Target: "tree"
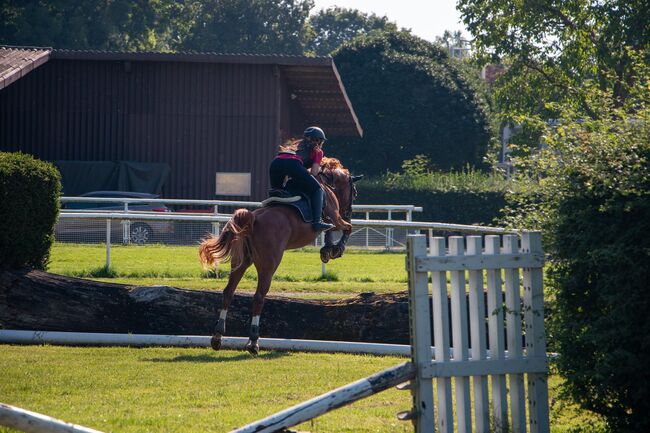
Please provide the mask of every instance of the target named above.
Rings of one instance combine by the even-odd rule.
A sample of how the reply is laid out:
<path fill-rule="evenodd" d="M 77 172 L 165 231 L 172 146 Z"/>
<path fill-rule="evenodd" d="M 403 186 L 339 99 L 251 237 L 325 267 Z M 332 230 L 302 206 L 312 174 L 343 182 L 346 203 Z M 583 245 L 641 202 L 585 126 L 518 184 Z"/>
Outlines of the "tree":
<path fill-rule="evenodd" d="M 26 0 L 22 1 L 10 0 L 0 0 L 0 43 L 12 45 L 45 46 L 66 49 L 80 49 L 123 50 L 129 51 L 163 49 L 167 46 L 158 26 L 163 10 L 179 9 L 171 0 L 148 1 L 112 0 L 89 0 L 85 1 L 63 0 Z"/>
<path fill-rule="evenodd" d="M 650 3 L 645 0 L 590 1 L 586 0 L 525 0 L 521 3 L 507 0 L 459 0 L 458 8 L 469 31 L 474 37 L 475 46 L 485 61 L 506 62 L 511 69 L 501 80 L 495 95 L 503 110 L 510 114 L 537 113 L 553 119 L 560 113 L 553 107 L 548 107 L 547 102 L 558 102 L 564 105 L 570 105 L 587 117 L 598 118 L 599 114 L 589 99 L 589 93 L 585 92 L 584 83 L 590 81 L 596 83 L 601 91 L 611 90 L 613 99 L 620 107 L 624 102 L 638 74 L 629 52 L 642 53 L 646 62 L 650 60 Z"/>
<path fill-rule="evenodd" d="M 597 119 L 585 117 L 583 110 L 570 105 L 558 106 L 558 121 L 551 125 L 542 118 L 528 118 L 531 123 L 536 122 L 545 139 L 545 148 L 515 160 L 517 182 L 530 188 L 529 194 L 509 194 L 509 221 L 518 227 L 539 228 L 543 229 L 545 249 L 549 255 L 548 279 L 553 303 L 547 317 L 553 349 L 560 353 L 556 366 L 564 377 L 567 394 L 583 407 L 604 416 L 611 430 L 615 432 L 650 431 L 650 388 L 638 384 L 650 382 L 650 323 L 647 319 L 650 301 L 647 283 L 650 277 L 650 178 L 650 71 L 642 55 L 629 51 L 632 66 L 638 72 L 623 101 L 615 87 L 603 91 L 597 82 L 586 83 L 582 91 L 591 108 L 599 113 Z"/>
<path fill-rule="evenodd" d="M 315 34 L 307 46 L 307 50 L 318 55 L 328 55 L 338 48 L 344 43 L 350 41 L 356 37 L 374 31 L 396 31 L 397 27 L 395 23 L 389 21 L 386 16 L 380 17 L 374 14 L 367 14 L 355 9 L 342 8 L 338 7 L 331 7 L 325 10 L 321 10 L 309 18 L 309 22 Z"/>
<path fill-rule="evenodd" d="M 186 38 L 177 47 L 181 49 L 209 52 L 234 53 L 283 54 L 301 55 L 310 36 L 310 32 L 307 22 L 309 12 L 313 7 L 313 0 L 212 0 L 199 2 L 199 7 L 196 16 Z"/>
<path fill-rule="evenodd" d="M 403 161 L 421 154 L 429 157 L 435 167 L 445 169 L 462 167 L 468 164 L 480 167 L 490 138 L 490 132 L 485 106 L 461 72 L 449 60 L 447 53 L 438 46 L 404 32 L 387 32 L 357 38 L 334 53 L 336 63 L 347 91 L 365 132 L 362 139 L 334 139 L 327 152 L 333 152 L 356 170 L 371 174 L 381 174 L 387 170 L 399 171 Z"/>

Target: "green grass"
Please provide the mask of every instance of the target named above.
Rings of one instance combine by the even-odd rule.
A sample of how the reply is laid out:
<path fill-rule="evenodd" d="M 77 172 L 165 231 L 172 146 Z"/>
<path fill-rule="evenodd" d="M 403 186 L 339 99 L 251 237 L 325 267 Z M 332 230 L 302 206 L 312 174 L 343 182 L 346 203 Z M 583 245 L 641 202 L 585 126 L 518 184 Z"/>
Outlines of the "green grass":
<path fill-rule="evenodd" d="M 217 276 L 202 269 L 198 259 L 197 246 L 183 246 L 149 245 L 143 247 L 114 245 L 111 252 L 111 268 L 105 268 L 105 245 L 97 245 L 56 243 L 52 248 L 49 272 L 65 275 L 133 285 L 166 285 L 194 289 L 222 289 L 228 280 L 229 264 L 221 265 Z M 327 264 L 327 273 L 322 277 L 320 257 L 316 248 L 286 252 L 282 262 L 274 277 L 270 294 L 302 294 L 306 296 L 318 296 L 348 295 L 364 292 L 386 293 L 406 290 L 406 276 L 403 253 L 391 253 L 348 250 L 343 257 Z M 247 272 L 238 287 L 243 291 L 254 291 L 256 286 L 256 271 L 252 266 Z"/>
<path fill-rule="evenodd" d="M 215 352 L 207 349 L 152 348 L 139 349 L 110 347 L 105 348 L 2 345 L 0 349 L 0 394 L 2 402 L 103 431 L 125 433 L 190 432 L 224 432 L 404 361 L 404 358 L 355 355 L 292 353 L 262 351 L 259 357 L 252 357 L 244 352 L 227 351 Z M 412 432 L 410 423 L 398 422 L 394 414 L 411 406 L 410 393 L 392 389 L 333 412 L 297 427 L 298 430 L 317 432 Z M 577 410 L 571 406 L 559 407 L 557 403 L 558 376 L 550 376 L 552 433 L 577 432 L 580 425 L 593 425 L 597 428 L 583 431 L 597 432 L 602 428 L 602 422 L 592 415 Z M 0 428 L 0 433 L 11 432 L 6 428 Z"/>

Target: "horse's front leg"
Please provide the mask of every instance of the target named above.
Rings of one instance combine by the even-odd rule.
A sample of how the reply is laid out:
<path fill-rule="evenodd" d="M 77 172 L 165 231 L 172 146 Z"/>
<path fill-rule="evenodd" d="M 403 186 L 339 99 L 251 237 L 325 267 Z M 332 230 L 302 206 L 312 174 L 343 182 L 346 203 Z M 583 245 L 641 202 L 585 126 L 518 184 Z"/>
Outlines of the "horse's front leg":
<path fill-rule="evenodd" d="M 352 230 L 344 230 L 341 238 L 337 244 L 332 246 L 330 255 L 331 259 L 335 259 L 341 257 L 345 250 L 347 243 L 349 240 Z"/>
<path fill-rule="evenodd" d="M 236 268 L 233 263 L 234 270 L 231 270 L 228 282 L 223 291 L 222 307 L 219 313 L 219 317 L 211 339 L 211 347 L 215 350 L 220 350 L 222 343 L 222 338 L 226 333 L 226 321 L 228 309 L 234 297 L 234 293 L 247 268 L 252 264 L 248 262 Z"/>
<path fill-rule="evenodd" d="M 325 242 L 324 246 L 320 250 L 320 258 L 323 263 L 327 263 L 331 259 L 331 255 L 333 246 L 333 237 L 332 230 L 325 232 L 324 237 Z"/>

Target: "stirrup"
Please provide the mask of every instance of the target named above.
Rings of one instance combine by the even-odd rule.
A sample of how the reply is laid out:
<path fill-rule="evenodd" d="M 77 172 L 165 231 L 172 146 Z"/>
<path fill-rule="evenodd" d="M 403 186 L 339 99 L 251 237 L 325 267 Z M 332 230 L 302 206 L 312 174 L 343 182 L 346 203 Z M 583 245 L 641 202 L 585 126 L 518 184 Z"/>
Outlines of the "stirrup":
<path fill-rule="evenodd" d="M 327 223 L 323 222 L 315 222 L 311 224 L 313 225 L 312 226 L 316 232 L 321 232 L 330 230 L 336 227 L 332 224 Z"/>

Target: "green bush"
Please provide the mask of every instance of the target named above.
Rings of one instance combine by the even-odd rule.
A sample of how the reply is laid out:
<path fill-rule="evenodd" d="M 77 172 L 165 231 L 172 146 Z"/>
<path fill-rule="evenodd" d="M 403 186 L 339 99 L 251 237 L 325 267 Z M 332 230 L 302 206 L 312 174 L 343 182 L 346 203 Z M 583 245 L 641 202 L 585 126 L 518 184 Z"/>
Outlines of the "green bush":
<path fill-rule="evenodd" d="M 506 190 L 513 185 L 498 174 L 490 174 L 469 168 L 456 172 L 430 172 L 426 170 L 426 159 L 418 155 L 415 159 L 404 161 L 402 173 L 389 173 L 380 177 L 361 180 L 357 186 L 359 195 L 356 203 L 369 204 L 410 204 L 423 207 L 423 212 L 412 215 L 416 220 L 462 224 L 492 225 L 494 220 L 502 217 L 501 209 L 505 207 Z"/>
<path fill-rule="evenodd" d="M 629 106 L 598 100 L 603 96 L 599 90 L 592 93 L 594 104 L 599 103 L 599 119 L 588 119 L 570 112 L 563 115 L 558 127 L 545 127 L 544 137 L 547 148 L 517 162 L 519 175 L 530 194 L 508 195 L 509 209 L 507 220 L 517 226 L 542 228 L 550 262 L 548 283 L 554 304 L 548 314 L 550 347 L 561 353 L 556 365 L 565 379 L 566 393 L 583 407 L 604 416 L 611 430 L 617 432 L 650 431 L 650 335 L 650 292 L 647 285 L 650 280 L 650 135 L 650 93 L 646 87 L 650 80 L 638 80 L 646 99 Z"/>
<path fill-rule="evenodd" d="M 491 135 L 486 105 L 462 71 L 451 62 L 447 54 L 439 47 L 404 32 L 384 32 L 358 38 L 336 51 L 334 55 L 336 64 L 364 131 L 362 139 L 335 138 L 326 151 L 341 159 L 357 172 L 369 175 L 379 175 L 388 171 L 398 171 L 403 161 L 422 153 L 429 158 L 433 167 L 440 169 L 460 168 L 467 164 L 482 166 Z"/>
<path fill-rule="evenodd" d="M 44 270 L 48 262 L 50 248 L 53 241 L 53 228 L 57 218 L 59 209 L 59 198 L 61 187 L 59 172 L 53 165 L 36 159 L 26 154 L 0 152 L 0 268 L 10 268 L 31 267 Z"/>

